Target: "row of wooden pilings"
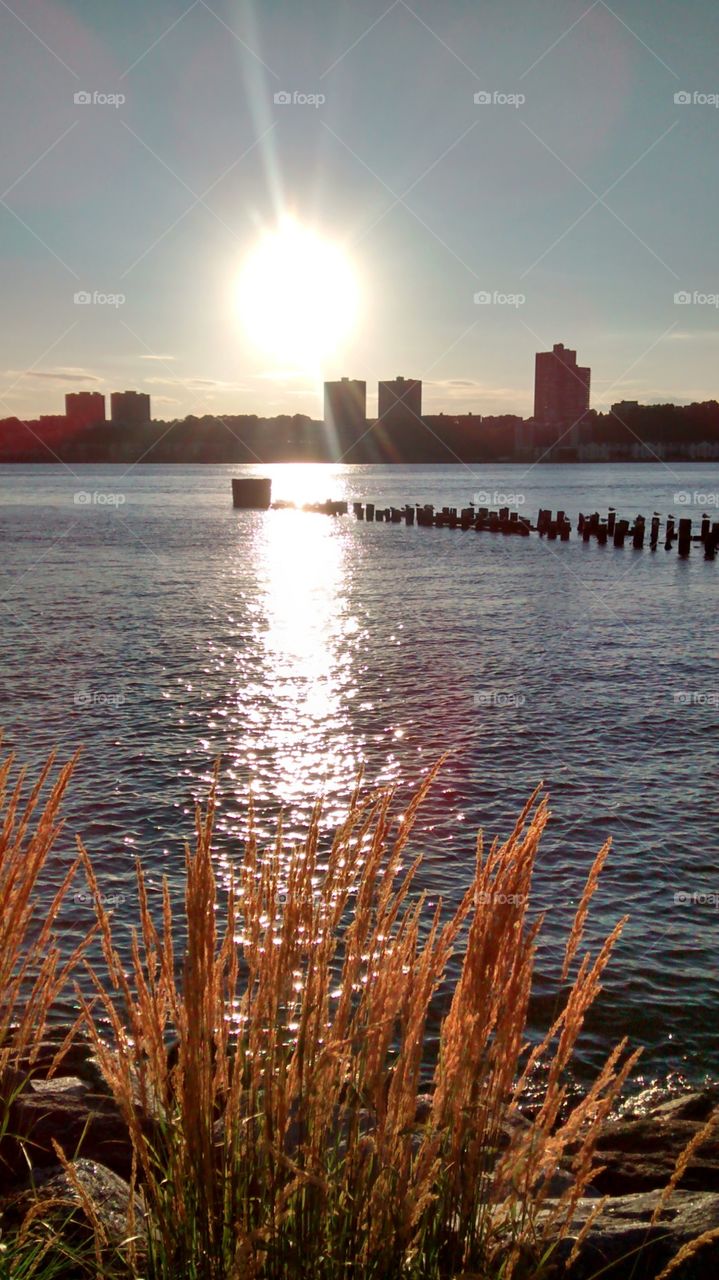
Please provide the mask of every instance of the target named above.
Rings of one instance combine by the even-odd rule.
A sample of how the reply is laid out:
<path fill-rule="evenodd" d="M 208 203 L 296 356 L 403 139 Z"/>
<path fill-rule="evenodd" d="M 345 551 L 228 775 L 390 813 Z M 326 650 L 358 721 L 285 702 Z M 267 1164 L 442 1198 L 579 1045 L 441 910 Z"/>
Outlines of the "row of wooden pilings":
<path fill-rule="evenodd" d="M 383 508 L 371 503 L 353 502 L 352 507 L 357 520 L 440 528 L 484 531 L 527 537 L 532 531 L 549 540 L 569 541 L 572 522 L 562 509 L 554 515 L 550 509 L 541 509 L 534 524 L 530 518 L 508 508 L 501 508 L 497 511 L 471 506 L 464 508 L 444 507 L 438 511 L 430 504 Z M 683 558 L 690 554 L 692 543 L 702 544 L 706 560 L 714 560 L 719 546 L 719 521 L 713 523 L 705 513 L 702 517 L 700 533 L 692 532 L 692 519 L 687 517 L 677 520 L 672 516 L 667 517 L 662 535 L 662 518 L 654 512 L 647 531 L 647 520 L 639 514 L 633 521 L 617 518 L 616 509 L 610 508 L 605 518 L 597 512 L 587 515 L 580 513 L 577 522 L 577 532 L 585 544 L 595 539 L 600 546 L 610 542 L 620 549 L 629 541 L 634 549 L 643 549 L 648 535 L 649 548 L 656 551 L 661 539 L 666 550 L 670 550 L 676 542 L 678 554 Z M 327 503 L 325 508 L 337 505 Z"/>
<path fill-rule="evenodd" d="M 690 555 L 692 543 L 703 545 L 705 559 L 714 560 L 719 546 L 719 521 L 713 522 L 705 512 L 702 516 L 699 534 L 692 533 L 692 519 L 688 517 L 680 518 L 678 524 L 674 516 L 668 516 L 665 522 L 663 534 L 661 516 L 653 512 L 648 531 L 645 517 L 639 514 L 633 522 L 618 518 L 615 509 L 610 508 L 605 519 L 596 512 L 589 516 L 580 513 L 576 528 L 585 543 L 595 538 L 600 545 L 605 545 L 611 539 L 615 547 L 623 547 L 628 539 L 635 549 L 643 549 L 648 535 L 650 549 L 654 551 L 662 540 L 665 550 L 671 550 L 676 542 L 679 556 L 684 558 Z"/>

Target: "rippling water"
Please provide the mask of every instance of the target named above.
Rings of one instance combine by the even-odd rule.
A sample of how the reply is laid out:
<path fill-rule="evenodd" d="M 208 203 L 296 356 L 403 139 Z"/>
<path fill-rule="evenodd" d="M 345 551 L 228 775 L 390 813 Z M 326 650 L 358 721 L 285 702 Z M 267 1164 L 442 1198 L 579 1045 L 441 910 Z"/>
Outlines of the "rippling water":
<path fill-rule="evenodd" d="M 3 637 L 0 714 L 6 742 L 35 765 L 54 744 L 66 756 L 81 743 L 84 749 L 66 809 L 69 820 L 50 879 L 56 883 L 77 830 L 94 855 L 125 946 L 135 917 L 134 858 L 139 856 L 154 888 L 167 873 L 178 896 L 195 799 L 204 795 L 215 757 L 222 760 L 222 802 L 217 845 L 218 867 L 239 856 L 250 786 L 265 834 L 283 808 L 289 836 L 299 836 L 318 792 L 324 793 L 327 828 L 340 816 L 360 766 L 370 782 L 396 782 L 404 796 L 443 751 L 452 750 L 420 823 L 414 845 L 425 852 L 422 885 L 453 904 L 469 881 L 476 828 L 505 835 L 519 807 L 540 780 L 551 793 L 553 819 L 542 848 L 536 882 L 537 905 L 548 912 L 533 1015 L 540 1022 L 552 1010 L 562 941 L 592 858 L 607 834 L 615 838 L 589 931 L 595 940 L 627 911 L 631 917 L 583 1042 L 583 1065 L 594 1065 L 622 1033 L 645 1046 L 645 1076 L 678 1071 L 694 1080 L 719 1073 L 719 1051 L 715 1031 L 719 949 L 717 799 L 719 565 L 670 553 L 570 544 L 365 523 L 288 511 L 241 512 L 231 509 L 230 476 L 253 467 L 169 467 L 27 467 L 0 467 L 0 623 Z M 719 466 L 625 466 L 462 467 L 278 466 L 261 469 L 273 477 L 273 496 L 302 502 L 326 497 L 464 506 L 478 490 L 520 495 L 532 517 L 541 505 L 576 513 L 616 506 L 620 515 L 679 513 L 675 493 L 719 495 Z M 90 905 L 79 897 L 66 920 L 67 942 L 90 917 Z"/>

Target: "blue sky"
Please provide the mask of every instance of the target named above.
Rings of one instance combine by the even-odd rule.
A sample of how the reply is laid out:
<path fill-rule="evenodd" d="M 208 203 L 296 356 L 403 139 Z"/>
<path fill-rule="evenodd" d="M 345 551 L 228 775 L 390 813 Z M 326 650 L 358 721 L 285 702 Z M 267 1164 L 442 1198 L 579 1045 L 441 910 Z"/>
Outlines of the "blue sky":
<path fill-rule="evenodd" d="M 719 6 L 706 0 L 547 1 L 302 0 L 0 0 L 0 274 L 3 296 L 0 416 L 58 412 L 67 390 L 139 388 L 151 392 L 157 418 L 216 412 L 304 412 L 321 417 L 320 379 L 346 374 L 367 379 L 371 411 L 377 380 L 399 374 L 424 378 L 426 411 L 531 412 L 534 352 L 563 340 L 592 368 L 594 408 L 622 398 L 679 402 L 716 398 L 719 336 L 717 182 Z M 287 214 L 344 250 L 356 273 L 361 301 L 354 330 L 340 348 L 322 355 L 312 373 L 255 346 L 235 305 L 241 268 L 259 237 Z M 323 96 L 324 102 L 275 103 L 276 93 Z M 75 102 L 77 93 L 124 96 L 125 102 Z M 73 301 L 83 291 L 97 299 L 88 304 Z"/>

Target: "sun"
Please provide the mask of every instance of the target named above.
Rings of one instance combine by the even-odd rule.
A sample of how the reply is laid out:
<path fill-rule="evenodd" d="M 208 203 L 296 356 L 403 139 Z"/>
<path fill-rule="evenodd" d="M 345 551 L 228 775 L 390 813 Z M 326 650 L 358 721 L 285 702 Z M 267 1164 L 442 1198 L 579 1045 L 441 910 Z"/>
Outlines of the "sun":
<path fill-rule="evenodd" d="M 246 334 L 253 344 L 278 363 L 304 371 L 315 371 L 346 342 L 355 326 L 359 309 L 359 286 L 354 266 L 342 247 L 292 218 L 286 216 L 274 230 L 266 232 L 250 251 L 242 267 L 237 286 L 237 306 Z"/>

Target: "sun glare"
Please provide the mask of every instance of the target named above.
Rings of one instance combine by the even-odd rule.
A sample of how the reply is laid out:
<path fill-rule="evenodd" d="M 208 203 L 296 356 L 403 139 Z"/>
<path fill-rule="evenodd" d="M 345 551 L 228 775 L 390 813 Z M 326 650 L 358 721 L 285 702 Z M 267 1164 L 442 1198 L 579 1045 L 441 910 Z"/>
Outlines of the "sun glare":
<path fill-rule="evenodd" d="M 324 359 L 336 352 L 349 337 L 356 322 L 359 305 L 359 290 L 354 268 L 342 248 L 291 218 L 285 218 L 276 229 L 266 233 L 252 249 L 243 266 L 238 283 L 237 300 L 240 317 L 249 338 L 256 346 L 279 363 L 309 372 L 318 371 Z"/>

